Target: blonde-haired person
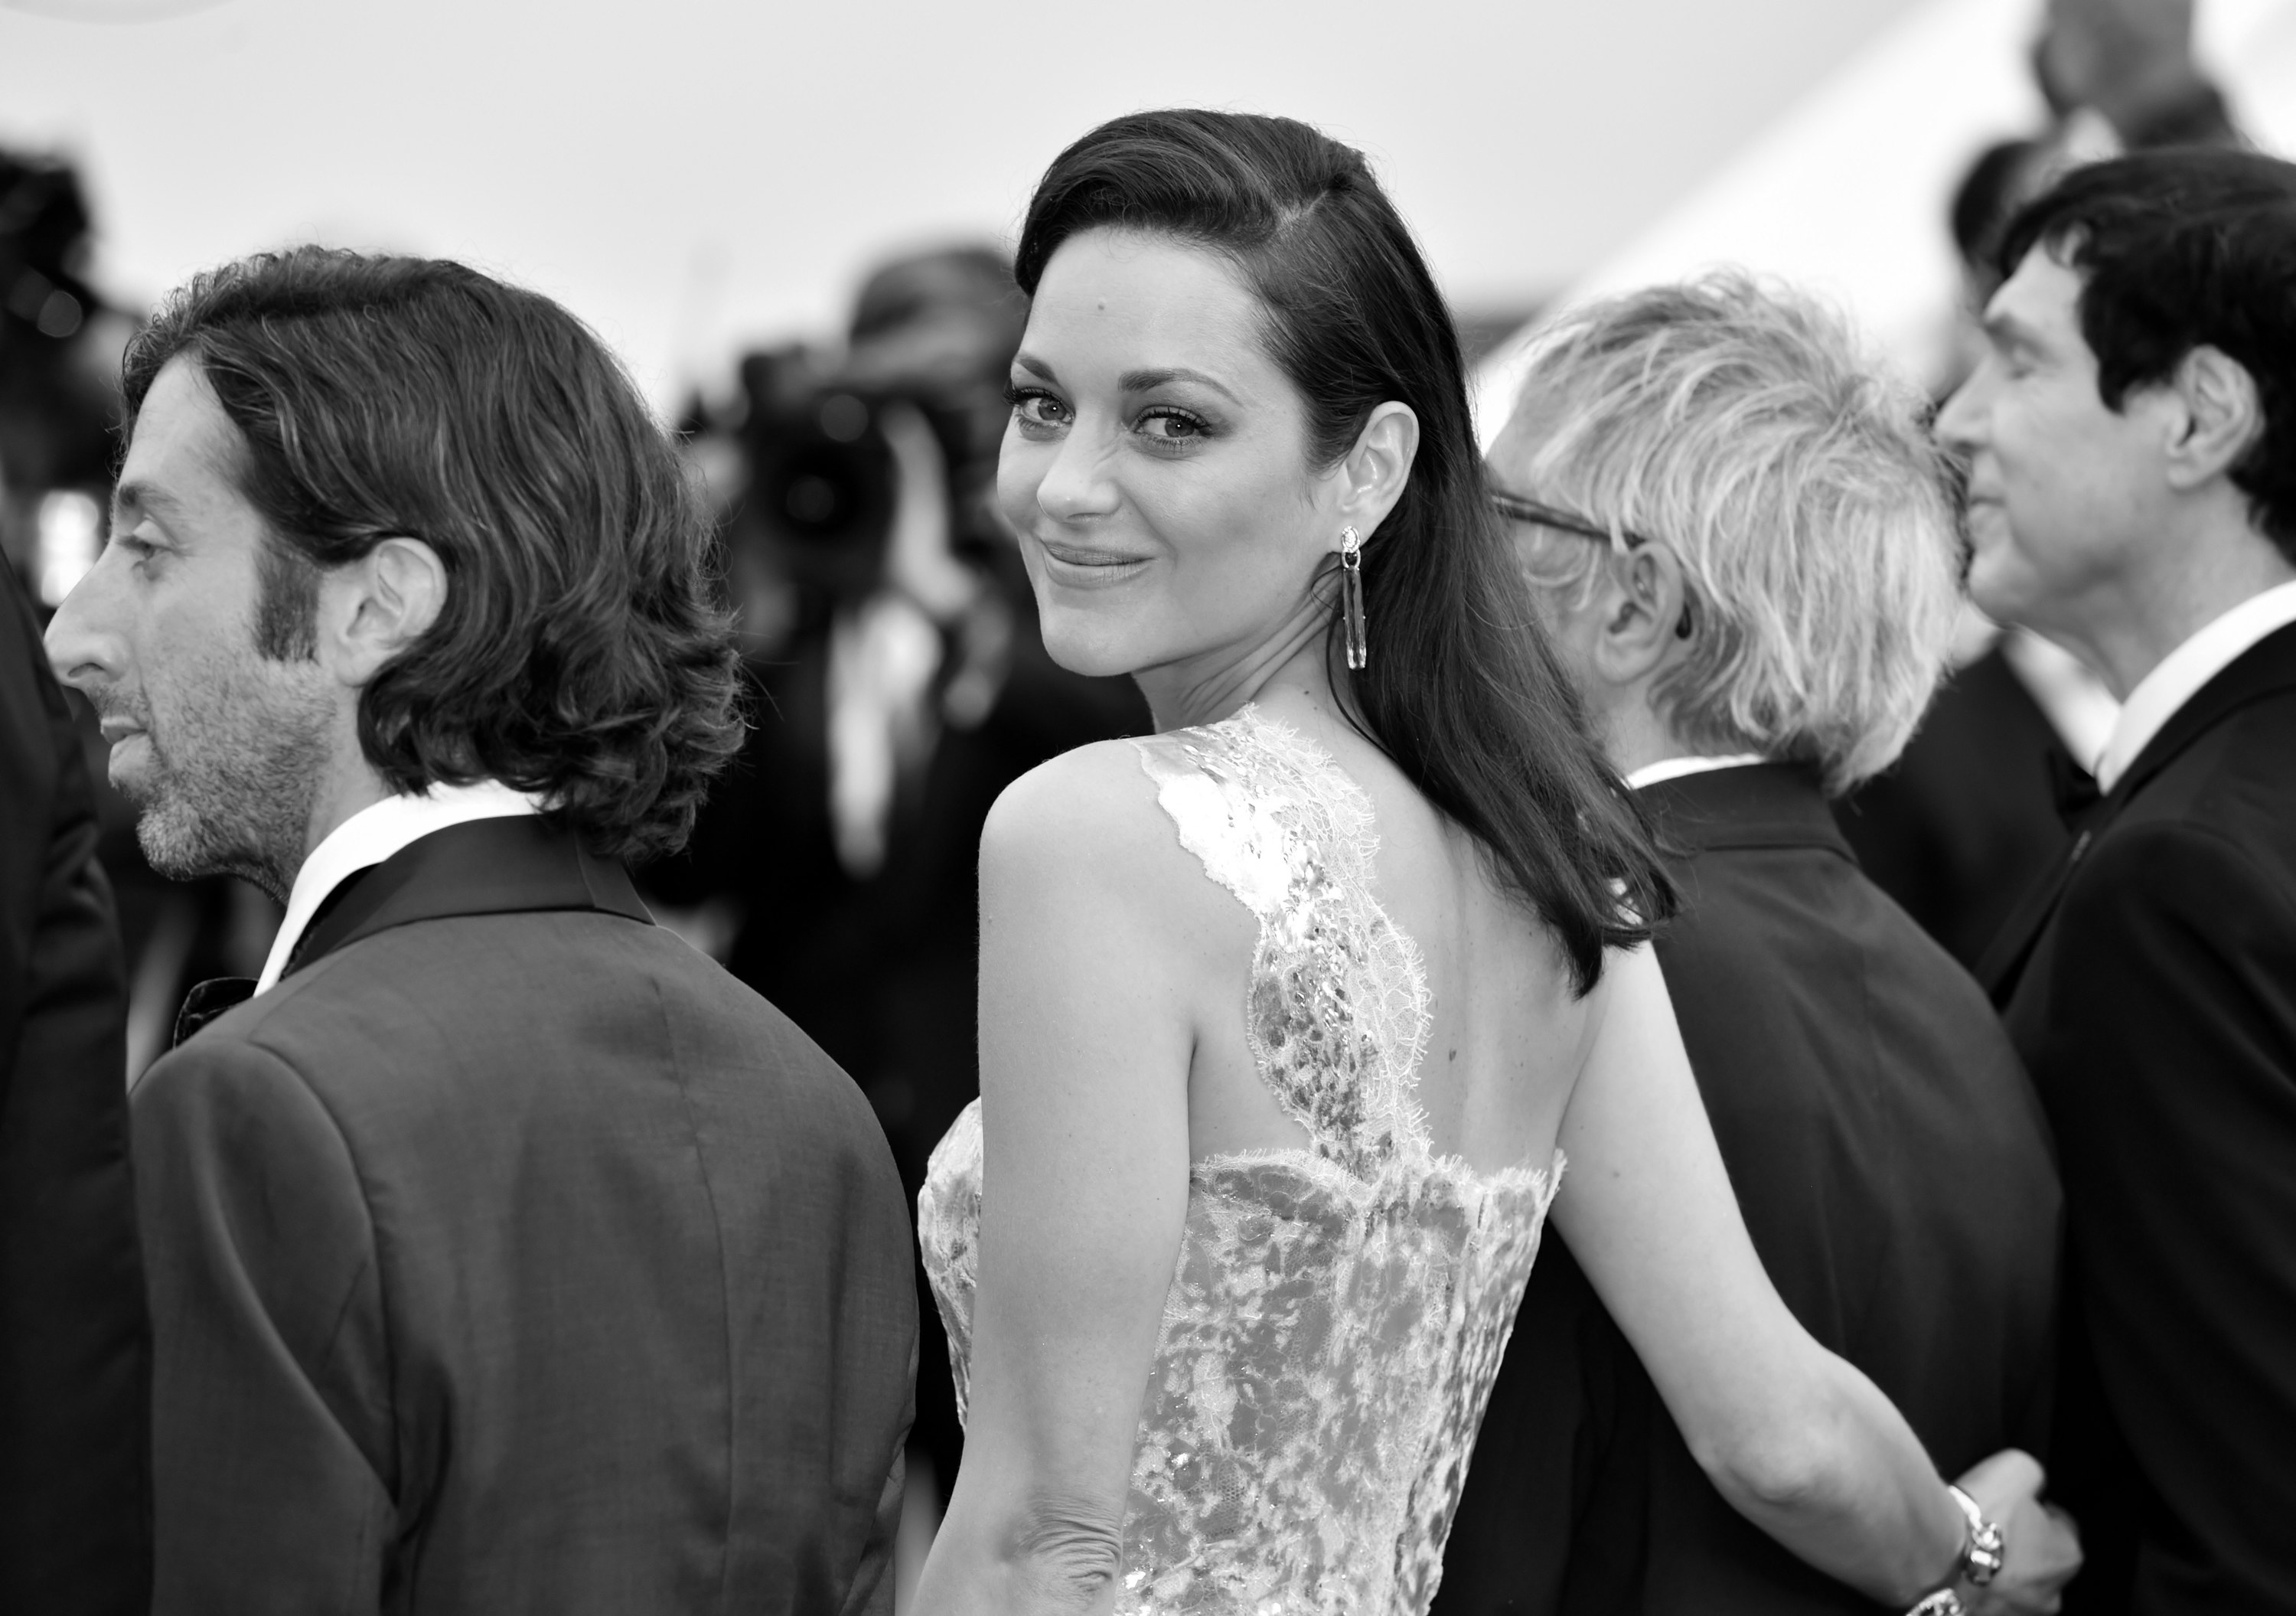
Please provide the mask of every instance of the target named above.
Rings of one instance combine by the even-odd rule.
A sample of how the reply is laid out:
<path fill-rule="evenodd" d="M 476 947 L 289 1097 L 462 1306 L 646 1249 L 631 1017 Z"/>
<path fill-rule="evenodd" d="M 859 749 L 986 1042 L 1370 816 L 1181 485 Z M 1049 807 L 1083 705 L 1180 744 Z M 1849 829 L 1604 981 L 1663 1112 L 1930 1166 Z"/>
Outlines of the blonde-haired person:
<path fill-rule="evenodd" d="M 1913 395 L 1871 365 L 1830 311 L 1792 291 L 1725 274 L 1621 297 L 1566 316 L 1548 332 L 1488 470 L 1561 660 L 1610 756 L 1673 846 L 1685 911 L 1656 944 L 1687 1050 L 1755 1245 L 1780 1294 L 1816 1339 L 1863 1370 L 1904 1413 L 1947 1475 L 2043 1435 L 2059 1194 L 2038 1113 L 2016 1058 L 1977 984 L 1858 871 L 1825 800 L 1888 764 L 1909 738 L 1941 673 L 1958 602 L 1959 546 L 1949 488 Z M 1709 1482 L 1626 1343 L 1559 1237 L 1535 1268 L 1480 1435 L 1448 1550 L 1438 1612 L 1870 1612 L 1866 1596 L 1813 1571 L 1746 1522 Z M 2076 1553 L 2066 1524 L 2034 1507 L 2010 1526 Z M 1980 1468 L 1964 1484 L 1980 1496 L 1995 1480 Z"/>

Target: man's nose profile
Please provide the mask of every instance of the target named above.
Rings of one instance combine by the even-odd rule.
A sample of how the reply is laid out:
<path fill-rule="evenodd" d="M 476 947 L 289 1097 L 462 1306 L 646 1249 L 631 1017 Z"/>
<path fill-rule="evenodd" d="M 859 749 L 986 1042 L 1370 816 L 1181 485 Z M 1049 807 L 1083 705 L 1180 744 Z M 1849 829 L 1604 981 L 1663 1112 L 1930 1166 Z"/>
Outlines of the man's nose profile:
<path fill-rule="evenodd" d="M 58 607 L 44 635 L 44 646 L 52 669 L 59 681 L 93 700 L 97 690 L 117 673 L 118 647 L 102 629 L 102 596 L 108 585 L 109 550 Z"/>

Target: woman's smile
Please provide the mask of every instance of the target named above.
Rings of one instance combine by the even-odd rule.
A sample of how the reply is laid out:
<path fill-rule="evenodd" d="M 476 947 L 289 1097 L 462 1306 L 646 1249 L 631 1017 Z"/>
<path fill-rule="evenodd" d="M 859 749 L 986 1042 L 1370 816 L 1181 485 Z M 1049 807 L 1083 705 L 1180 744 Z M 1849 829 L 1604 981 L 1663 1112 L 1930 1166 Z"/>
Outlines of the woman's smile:
<path fill-rule="evenodd" d="M 1044 559 L 1046 580 L 1070 588 L 1111 588 L 1133 579 L 1147 570 L 1151 557 L 1074 543 L 1037 538 L 1035 542 Z"/>

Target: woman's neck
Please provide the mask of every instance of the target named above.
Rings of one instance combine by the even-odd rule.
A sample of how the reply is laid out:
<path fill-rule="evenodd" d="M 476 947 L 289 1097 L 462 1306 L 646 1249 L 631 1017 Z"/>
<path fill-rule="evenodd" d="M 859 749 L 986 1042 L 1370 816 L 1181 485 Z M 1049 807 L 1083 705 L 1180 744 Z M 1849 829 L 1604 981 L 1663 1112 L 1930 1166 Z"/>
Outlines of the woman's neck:
<path fill-rule="evenodd" d="M 1218 722 L 1280 685 L 1322 706 L 1332 706 L 1326 657 L 1332 608 L 1311 592 L 1293 612 L 1272 632 L 1242 650 L 1224 652 L 1215 659 L 1195 659 L 1143 670 L 1134 676 L 1160 732 Z"/>

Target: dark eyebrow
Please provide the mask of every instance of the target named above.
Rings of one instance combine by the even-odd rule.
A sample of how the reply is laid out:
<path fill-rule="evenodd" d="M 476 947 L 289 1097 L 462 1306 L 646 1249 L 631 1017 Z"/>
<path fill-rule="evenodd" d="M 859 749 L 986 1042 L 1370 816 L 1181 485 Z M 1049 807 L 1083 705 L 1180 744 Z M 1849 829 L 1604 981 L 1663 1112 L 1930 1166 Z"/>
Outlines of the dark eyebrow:
<path fill-rule="evenodd" d="M 1023 350 L 1015 355 L 1013 362 L 1017 366 L 1048 382 L 1057 382 L 1057 379 L 1049 365 Z"/>
<path fill-rule="evenodd" d="M 1119 388 L 1126 392 L 1145 391 L 1176 381 L 1193 381 L 1215 390 L 1234 402 L 1242 402 L 1232 390 L 1214 378 L 1202 373 L 1182 367 L 1136 370 L 1126 373 L 1119 378 Z"/>
<path fill-rule="evenodd" d="M 115 527 L 119 526 L 122 516 L 137 513 L 147 513 L 166 521 L 180 514 L 181 503 L 163 489 L 138 480 L 130 480 L 118 485 L 112 496 L 112 521 Z"/>
<path fill-rule="evenodd" d="M 2030 347 L 2041 346 L 2038 333 L 2028 324 L 2013 314 L 1988 311 L 1981 318 L 1980 324 L 1987 334 L 1996 344 L 2016 343 Z"/>

